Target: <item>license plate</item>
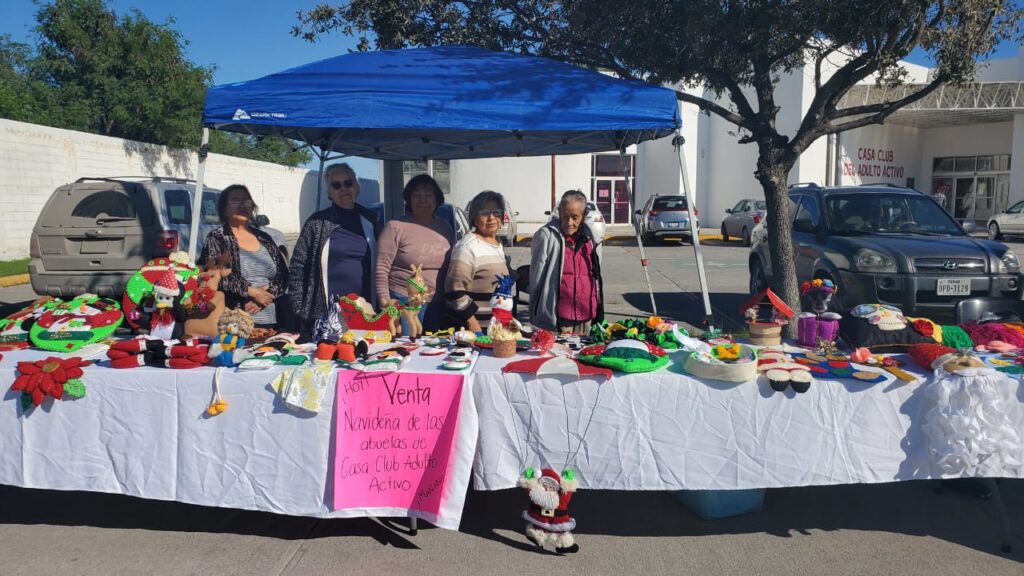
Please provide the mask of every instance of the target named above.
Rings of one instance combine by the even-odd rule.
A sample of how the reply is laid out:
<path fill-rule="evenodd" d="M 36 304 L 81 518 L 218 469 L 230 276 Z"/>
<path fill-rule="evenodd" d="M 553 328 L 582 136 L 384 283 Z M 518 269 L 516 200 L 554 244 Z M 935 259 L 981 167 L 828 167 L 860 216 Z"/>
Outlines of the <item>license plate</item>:
<path fill-rule="evenodd" d="M 669 222 L 668 225 L 671 228 L 678 228 L 680 224 L 679 222 Z"/>
<path fill-rule="evenodd" d="M 970 295 L 970 279 L 937 279 L 937 296 L 966 296 Z"/>

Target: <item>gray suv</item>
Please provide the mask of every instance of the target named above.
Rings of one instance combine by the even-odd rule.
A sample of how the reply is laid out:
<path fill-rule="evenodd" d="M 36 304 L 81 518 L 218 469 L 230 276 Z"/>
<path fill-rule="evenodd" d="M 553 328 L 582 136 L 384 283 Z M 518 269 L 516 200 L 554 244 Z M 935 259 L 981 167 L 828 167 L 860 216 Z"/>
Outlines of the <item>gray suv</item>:
<path fill-rule="evenodd" d="M 832 306 L 841 311 L 862 303 L 884 303 L 898 306 L 908 315 L 954 317 L 957 302 L 970 298 L 1016 301 L 1020 299 L 1020 264 L 1015 254 L 1002 243 L 971 238 L 954 219 L 930 197 L 912 189 L 881 186 L 867 186 L 824 188 L 811 185 L 791 188 L 789 192 L 792 237 L 798 282 L 819 278 L 832 279 L 839 287 Z M 755 294 L 766 288 L 772 275 L 768 247 L 769 239 L 762 222 L 753 233 L 753 245 L 749 255 L 750 291 Z"/>
<path fill-rule="evenodd" d="M 188 248 L 195 183 L 187 180 L 161 177 L 127 177 L 123 178 L 83 178 L 58 188 L 43 207 L 31 234 L 29 274 L 35 293 L 65 298 L 88 292 L 104 296 L 119 298 L 128 280 L 148 260 Z M 218 189 L 204 188 L 197 254 L 208 232 L 220 225 L 217 209 Z M 264 228 L 282 248 L 286 245 L 284 237 L 279 231 Z M 269 223 L 264 216 L 256 224 Z"/>

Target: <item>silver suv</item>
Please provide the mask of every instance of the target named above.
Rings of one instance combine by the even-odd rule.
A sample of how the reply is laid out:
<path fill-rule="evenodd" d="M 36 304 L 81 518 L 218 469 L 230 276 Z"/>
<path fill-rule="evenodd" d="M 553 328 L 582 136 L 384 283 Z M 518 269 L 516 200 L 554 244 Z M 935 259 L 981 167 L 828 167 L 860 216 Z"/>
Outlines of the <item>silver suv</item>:
<path fill-rule="evenodd" d="M 189 180 L 161 177 L 119 177 L 115 178 L 83 178 L 58 188 L 43 207 L 31 234 L 29 271 L 32 287 L 36 293 L 65 298 L 88 292 L 104 296 L 119 298 L 128 280 L 147 260 L 188 248 L 195 183 Z M 204 187 L 197 254 L 208 232 L 220 225 L 217 209 L 218 190 Z M 282 248 L 285 244 L 283 235 L 275 230 L 264 228 Z M 269 224 L 264 216 L 256 224 Z"/>
<path fill-rule="evenodd" d="M 657 195 L 649 198 L 642 209 L 635 211 L 634 225 L 644 244 L 649 245 L 658 239 L 668 236 L 684 237 L 692 240 L 691 217 L 686 198 L 681 195 Z M 699 231 L 699 223 L 698 212 L 694 210 L 693 219 L 695 226 Z"/>

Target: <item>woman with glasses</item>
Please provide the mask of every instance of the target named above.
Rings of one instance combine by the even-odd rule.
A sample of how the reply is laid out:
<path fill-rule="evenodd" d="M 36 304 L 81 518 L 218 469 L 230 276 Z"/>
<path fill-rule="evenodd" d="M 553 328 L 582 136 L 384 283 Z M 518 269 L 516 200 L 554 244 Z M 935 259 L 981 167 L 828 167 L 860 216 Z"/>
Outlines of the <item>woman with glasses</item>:
<path fill-rule="evenodd" d="M 466 327 L 478 333 L 491 316 L 489 302 L 499 275 L 510 275 L 509 266 L 502 244 L 497 235 L 503 222 L 505 202 L 501 194 L 488 190 L 480 193 L 471 200 L 467 210 L 472 232 L 463 237 L 452 249 L 449 266 L 445 279 L 445 297 L 449 323 L 458 327 Z"/>
<path fill-rule="evenodd" d="M 359 190 L 358 179 L 353 169 L 345 162 L 328 166 L 323 176 L 332 205 L 310 216 L 303 226 L 292 256 L 289 291 L 292 303 L 301 323 L 301 340 L 308 341 L 316 322 L 328 308 L 328 302 L 335 297 L 353 294 L 361 296 L 368 302 L 377 302 L 372 274 L 373 266 L 376 259 L 377 217 L 373 211 L 356 203 Z"/>
<path fill-rule="evenodd" d="M 283 255 L 271 236 L 255 227 L 253 221 L 257 209 L 247 186 L 235 184 L 224 189 L 218 199 L 217 209 L 222 226 L 208 232 L 198 263 L 203 266 L 212 259 L 217 260 L 224 253 L 229 253 L 231 274 L 221 279 L 218 289 L 225 294 L 225 303 L 228 308 L 243 308 L 251 314 L 256 325 L 262 327 L 275 327 L 277 323 L 277 307 L 275 300 L 285 292 L 288 284 L 288 268 Z"/>
<path fill-rule="evenodd" d="M 402 192 L 406 207 L 406 214 L 387 223 L 384 227 L 378 240 L 378 251 L 376 265 L 376 288 L 379 301 L 382 309 L 396 299 L 405 305 L 409 296 L 409 280 L 413 273 L 413 266 L 422 267 L 422 277 L 426 285 L 435 296 L 435 302 L 444 297 L 437 297 L 439 277 L 443 289 L 443 277 L 441 273 L 454 242 L 454 230 L 434 213 L 444 202 L 443 192 L 435 180 L 429 175 L 421 174 L 410 179 Z M 421 322 L 426 330 L 436 330 L 441 320 L 438 306 L 429 303 L 421 307 L 419 315 Z M 410 327 L 404 315 L 402 319 L 402 334 L 410 334 Z"/>

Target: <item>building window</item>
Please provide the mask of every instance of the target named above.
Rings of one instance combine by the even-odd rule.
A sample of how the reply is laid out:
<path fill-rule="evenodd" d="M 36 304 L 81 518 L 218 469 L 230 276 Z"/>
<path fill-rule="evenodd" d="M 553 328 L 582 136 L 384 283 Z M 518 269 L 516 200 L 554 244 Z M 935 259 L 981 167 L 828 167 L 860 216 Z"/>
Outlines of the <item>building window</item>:
<path fill-rule="evenodd" d="M 1001 212 L 1007 208 L 1009 201 L 1009 173 L 1011 162 L 1011 155 L 980 155 L 933 158 L 932 194 L 957 219 L 972 220 L 982 225 L 994 214 Z"/>
<path fill-rule="evenodd" d="M 447 196 L 451 194 L 450 185 L 450 160 L 427 160 L 423 161 L 403 161 L 403 186 L 416 175 L 423 174 L 431 175 L 437 182 L 443 193 Z"/>

